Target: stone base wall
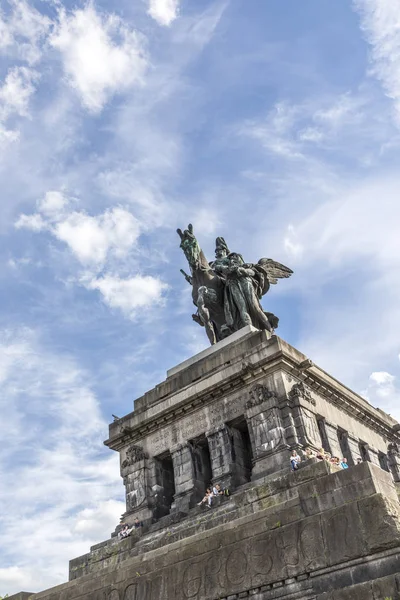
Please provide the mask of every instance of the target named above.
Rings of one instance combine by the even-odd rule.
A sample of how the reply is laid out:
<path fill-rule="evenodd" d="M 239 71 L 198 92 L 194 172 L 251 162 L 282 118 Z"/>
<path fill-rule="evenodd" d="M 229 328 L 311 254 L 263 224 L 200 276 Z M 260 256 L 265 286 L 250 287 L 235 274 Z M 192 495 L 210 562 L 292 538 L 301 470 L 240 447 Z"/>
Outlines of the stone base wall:
<path fill-rule="evenodd" d="M 146 525 L 124 541 L 114 537 L 91 548 L 89 553 L 70 561 L 70 582 L 32 596 L 31 600 L 227 600 L 251 597 L 257 600 L 323 600 L 397 598 L 400 567 L 400 504 L 394 482 L 400 482 L 400 425 L 334 379 L 282 339 L 246 328 L 238 336 L 213 347 L 170 371 L 166 379 L 135 402 L 135 411 L 112 423 L 106 445 L 120 454 L 120 469 L 126 491 L 125 521 L 132 524 L 136 516 Z M 366 462 L 343 471 L 327 462 L 303 461 L 297 472 L 290 472 L 289 451 L 296 450 L 301 456 L 308 445 L 313 450 L 323 447 L 339 457 L 345 456 L 353 465 L 361 454 Z M 233 494 L 215 502 L 212 509 L 196 506 L 210 482 L 228 486 Z M 13 600 L 27 600 L 30 596 L 22 594 Z"/>
<path fill-rule="evenodd" d="M 190 520 L 190 514 L 169 537 L 164 530 L 157 530 L 137 539 L 115 542 L 115 554 L 93 565 L 92 572 L 57 588 L 33 595 L 33 600 L 208 600 L 246 598 L 257 600 L 283 599 L 336 600 L 349 598 L 386 598 L 379 595 L 380 590 L 388 590 L 388 597 L 394 600 L 400 561 L 400 507 L 391 476 L 374 465 L 365 463 L 347 470 L 334 472 L 327 462 L 309 464 L 297 472 L 255 484 L 249 484 L 228 501 L 231 511 L 236 510 L 233 520 L 223 522 L 217 517 L 223 515 L 224 504 Z M 348 595 L 350 585 L 359 586 L 360 596 Z"/>

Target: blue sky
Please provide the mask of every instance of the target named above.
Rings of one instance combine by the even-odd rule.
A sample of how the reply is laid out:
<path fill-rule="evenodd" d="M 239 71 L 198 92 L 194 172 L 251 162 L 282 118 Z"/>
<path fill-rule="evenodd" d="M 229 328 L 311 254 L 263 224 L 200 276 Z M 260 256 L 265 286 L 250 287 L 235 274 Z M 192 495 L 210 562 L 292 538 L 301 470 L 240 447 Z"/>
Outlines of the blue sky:
<path fill-rule="evenodd" d="M 264 307 L 280 316 L 279 335 L 312 358 L 321 367 L 399 419 L 400 243 L 400 1 L 264 0 L 138 0 L 90 3 L 51 1 L 0 0 L 0 374 L 1 434 L 0 489 L 0 595 L 25 589 L 36 591 L 67 580 L 68 560 L 87 551 L 90 545 L 108 537 L 125 508 L 117 456 L 102 446 L 111 416 L 129 413 L 134 399 L 165 378 L 165 371 L 208 345 L 204 331 L 193 322 L 190 289 L 178 271 L 186 266 L 175 230 L 192 222 L 206 255 L 213 257 L 215 236 L 221 236 L 250 263 L 266 255 L 294 269 L 292 279 L 280 282 L 264 300 Z"/>

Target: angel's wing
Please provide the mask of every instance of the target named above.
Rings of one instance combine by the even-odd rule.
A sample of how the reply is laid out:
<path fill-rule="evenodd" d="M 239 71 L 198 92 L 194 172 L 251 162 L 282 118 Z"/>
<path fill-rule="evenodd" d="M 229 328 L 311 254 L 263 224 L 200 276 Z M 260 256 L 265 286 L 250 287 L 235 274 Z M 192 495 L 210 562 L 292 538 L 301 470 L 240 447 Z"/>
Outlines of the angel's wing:
<path fill-rule="evenodd" d="M 280 278 L 286 278 L 290 277 L 293 273 L 291 269 L 285 266 L 280 263 L 268 258 L 261 258 L 257 264 L 260 265 L 267 274 L 269 283 L 272 284 L 276 284 Z"/>

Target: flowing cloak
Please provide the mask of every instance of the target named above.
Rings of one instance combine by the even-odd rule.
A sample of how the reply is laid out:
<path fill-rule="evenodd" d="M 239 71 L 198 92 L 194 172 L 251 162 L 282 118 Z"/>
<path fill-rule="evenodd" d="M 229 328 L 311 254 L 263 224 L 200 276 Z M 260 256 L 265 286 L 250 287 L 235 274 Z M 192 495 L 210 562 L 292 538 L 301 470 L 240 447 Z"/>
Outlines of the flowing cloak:
<path fill-rule="evenodd" d="M 268 277 L 264 274 L 262 269 L 255 268 L 255 265 L 244 265 L 239 268 L 239 272 L 229 273 L 228 271 L 225 284 L 224 305 L 226 323 L 234 332 L 249 324 L 261 330 L 271 330 L 276 324 L 270 323 L 268 316 L 262 309 L 259 298 L 266 292 L 269 287 Z"/>

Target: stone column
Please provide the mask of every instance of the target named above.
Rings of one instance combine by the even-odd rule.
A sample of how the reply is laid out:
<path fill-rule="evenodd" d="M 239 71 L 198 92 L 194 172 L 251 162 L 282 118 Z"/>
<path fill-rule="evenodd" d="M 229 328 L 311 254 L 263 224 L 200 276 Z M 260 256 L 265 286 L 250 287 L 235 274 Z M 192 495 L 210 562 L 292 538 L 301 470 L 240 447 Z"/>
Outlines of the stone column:
<path fill-rule="evenodd" d="M 210 454 L 212 470 L 212 483 L 220 483 L 224 487 L 232 489 L 232 483 L 233 468 L 234 466 L 232 462 L 232 438 L 229 428 L 225 423 L 216 429 L 206 433 Z"/>
<path fill-rule="evenodd" d="M 389 468 L 395 482 L 400 482 L 400 446 L 396 443 L 390 443 L 388 446 L 387 459 Z"/>
<path fill-rule="evenodd" d="M 192 448 L 190 443 L 187 442 L 171 449 L 171 453 L 174 469 L 175 491 L 174 500 L 171 507 L 171 512 L 186 512 L 195 505 L 197 497 L 194 476 Z"/>
<path fill-rule="evenodd" d="M 249 399 L 246 405 L 246 419 L 248 424 L 253 453 L 253 464 L 252 479 L 256 479 L 261 476 L 280 470 L 289 464 L 289 447 L 286 441 L 285 434 L 285 430 L 282 424 L 281 416 L 276 393 L 268 390 L 264 385 L 257 385 L 249 394 Z"/>
<path fill-rule="evenodd" d="M 121 467 L 121 473 L 125 487 L 126 495 L 126 515 L 130 515 L 129 522 L 132 521 L 131 515 L 137 516 L 141 521 L 151 517 L 151 510 L 149 509 L 148 502 L 150 496 L 150 492 L 148 480 L 147 455 L 140 446 L 132 445 L 121 453 L 121 458 L 126 457 L 122 460 Z"/>

